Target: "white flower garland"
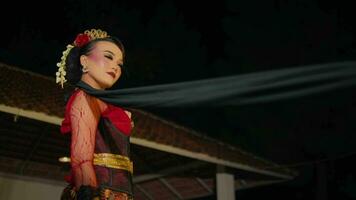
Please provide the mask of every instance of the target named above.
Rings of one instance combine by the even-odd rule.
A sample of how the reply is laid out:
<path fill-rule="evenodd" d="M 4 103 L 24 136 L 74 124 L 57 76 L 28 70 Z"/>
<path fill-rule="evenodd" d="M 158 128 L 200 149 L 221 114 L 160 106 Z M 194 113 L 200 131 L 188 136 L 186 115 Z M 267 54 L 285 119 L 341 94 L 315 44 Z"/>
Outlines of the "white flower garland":
<path fill-rule="evenodd" d="M 61 60 L 58 64 L 57 62 L 58 71 L 56 73 L 56 83 L 60 83 L 62 88 L 63 88 L 63 84 L 68 81 L 65 79 L 66 73 L 66 59 L 70 51 L 74 46 L 69 44 L 66 49 L 67 50 L 63 51 L 63 56 L 62 54 Z"/>

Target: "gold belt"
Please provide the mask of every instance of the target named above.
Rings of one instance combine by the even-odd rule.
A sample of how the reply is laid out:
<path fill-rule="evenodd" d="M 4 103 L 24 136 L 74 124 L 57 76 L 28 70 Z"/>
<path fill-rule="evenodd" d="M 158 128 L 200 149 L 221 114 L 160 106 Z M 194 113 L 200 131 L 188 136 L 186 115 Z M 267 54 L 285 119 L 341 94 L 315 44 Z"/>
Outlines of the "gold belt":
<path fill-rule="evenodd" d="M 120 169 L 128 171 L 132 174 L 133 172 L 133 164 L 128 157 L 120 155 L 108 153 L 95 153 L 94 155 L 93 164 L 98 166 L 102 166 L 110 168 Z M 70 158 L 66 157 L 62 157 L 58 159 L 61 162 L 70 162 Z"/>
<path fill-rule="evenodd" d="M 110 168 L 121 169 L 126 170 L 132 173 L 133 173 L 133 164 L 128 157 L 120 155 L 107 153 L 97 153 L 99 154 L 94 154 L 94 158 L 93 163 L 94 165 L 103 166 Z"/>

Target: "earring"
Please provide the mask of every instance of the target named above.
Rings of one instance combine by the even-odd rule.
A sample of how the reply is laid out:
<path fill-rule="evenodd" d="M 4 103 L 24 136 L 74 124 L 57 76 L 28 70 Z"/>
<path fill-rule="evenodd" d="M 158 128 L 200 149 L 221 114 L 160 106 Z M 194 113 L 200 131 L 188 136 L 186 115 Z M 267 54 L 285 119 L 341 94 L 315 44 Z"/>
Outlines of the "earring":
<path fill-rule="evenodd" d="M 83 73 L 85 73 L 89 71 L 87 67 L 83 67 L 82 70 Z"/>

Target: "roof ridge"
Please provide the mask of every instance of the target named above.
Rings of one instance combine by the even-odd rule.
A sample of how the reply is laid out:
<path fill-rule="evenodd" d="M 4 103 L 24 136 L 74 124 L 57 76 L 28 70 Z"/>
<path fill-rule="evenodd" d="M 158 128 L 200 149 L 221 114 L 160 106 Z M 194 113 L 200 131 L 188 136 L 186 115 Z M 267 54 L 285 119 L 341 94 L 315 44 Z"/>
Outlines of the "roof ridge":
<path fill-rule="evenodd" d="M 176 128 L 181 129 L 188 132 L 188 133 L 203 138 L 201 139 L 206 139 L 217 144 L 224 146 L 227 148 L 234 150 L 236 150 L 243 154 L 251 156 L 264 162 L 276 164 L 265 159 L 260 156 L 257 156 L 254 154 L 231 144 L 229 143 L 224 142 L 215 138 L 209 136 L 201 132 L 195 130 L 191 128 L 189 128 L 185 126 L 174 122 L 163 118 L 155 114 L 142 110 L 136 109 L 132 109 L 150 116 L 151 117 Z"/>
<path fill-rule="evenodd" d="M 16 66 L 5 63 L 0 61 L 0 67 L 2 67 L 7 68 L 11 70 L 15 70 L 23 73 L 27 73 L 31 75 L 39 77 L 45 79 L 52 81 L 56 81 L 54 80 L 56 79 L 49 76 L 47 76 L 34 72 L 24 69 L 21 68 Z"/>

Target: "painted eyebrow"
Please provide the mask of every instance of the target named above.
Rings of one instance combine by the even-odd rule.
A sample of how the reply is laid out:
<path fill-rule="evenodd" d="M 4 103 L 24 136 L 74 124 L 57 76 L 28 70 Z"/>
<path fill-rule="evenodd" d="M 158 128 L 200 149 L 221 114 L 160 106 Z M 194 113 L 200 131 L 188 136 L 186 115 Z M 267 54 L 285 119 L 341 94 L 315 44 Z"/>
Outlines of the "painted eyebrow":
<path fill-rule="evenodd" d="M 111 54 L 114 56 L 115 56 L 115 54 L 109 50 L 107 50 L 103 51 Z"/>

